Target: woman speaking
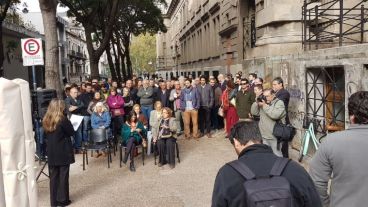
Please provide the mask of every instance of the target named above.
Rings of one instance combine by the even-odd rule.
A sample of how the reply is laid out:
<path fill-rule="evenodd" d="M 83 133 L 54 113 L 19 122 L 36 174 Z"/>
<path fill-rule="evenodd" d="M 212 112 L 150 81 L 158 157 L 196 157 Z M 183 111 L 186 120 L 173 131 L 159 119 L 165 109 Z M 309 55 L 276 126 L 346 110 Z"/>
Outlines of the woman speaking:
<path fill-rule="evenodd" d="M 71 202 L 69 198 L 69 176 L 70 164 L 75 162 L 72 142 L 70 137 L 75 134 L 71 123 L 64 114 L 65 108 L 65 104 L 63 100 L 53 99 L 50 103 L 42 122 L 43 127 L 45 131 L 45 136 L 47 143 L 47 151 L 49 171 L 50 181 L 50 198 L 51 206 L 68 206 Z"/>

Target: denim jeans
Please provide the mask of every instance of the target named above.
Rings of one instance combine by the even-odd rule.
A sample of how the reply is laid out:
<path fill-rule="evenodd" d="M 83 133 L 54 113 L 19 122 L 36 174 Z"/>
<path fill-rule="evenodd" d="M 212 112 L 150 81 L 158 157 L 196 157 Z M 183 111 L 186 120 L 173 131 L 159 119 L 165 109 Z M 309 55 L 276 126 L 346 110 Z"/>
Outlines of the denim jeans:
<path fill-rule="evenodd" d="M 143 106 L 142 104 L 141 109 L 142 112 L 146 118 L 148 122 L 148 130 L 150 125 L 150 122 L 149 124 L 150 114 L 153 109 L 151 105 L 145 106 L 147 105 Z"/>
<path fill-rule="evenodd" d="M 82 138 L 83 142 L 87 142 L 89 141 L 89 137 L 87 136 L 89 136 L 88 132 L 91 127 L 91 122 L 90 124 L 91 117 L 89 116 L 84 116 L 83 119 L 83 127 Z"/>
<path fill-rule="evenodd" d="M 36 144 L 36 154 L 41 158 L 45 157 L 46 155 L 46 145 L 44 137 L 44 131 L 42 125 L 41 120 L 35 120 L 35 126 Z"/>

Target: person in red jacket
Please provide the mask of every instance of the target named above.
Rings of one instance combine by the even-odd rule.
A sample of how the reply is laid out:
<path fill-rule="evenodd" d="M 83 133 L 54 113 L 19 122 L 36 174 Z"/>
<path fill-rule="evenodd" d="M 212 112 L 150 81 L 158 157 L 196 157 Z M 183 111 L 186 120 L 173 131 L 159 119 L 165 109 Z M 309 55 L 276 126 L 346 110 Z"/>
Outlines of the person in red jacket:
<path fill-rule="evenodd" d="M 125 115 L 124 108 L 124 101 L 123 97 L 118 94 L 117 93 L 117 89 L 113 87 L 110 90 L 110 95 L 107 99 L 107 101 L 106 101 L 110 109 L 110 110 L 112 117 L 112 122 L 114 139 L 115 141 L 118 140 L 116 136 L 122 134 L 120 133 L 121 127 L 124 122 L 124 113 Z"/>

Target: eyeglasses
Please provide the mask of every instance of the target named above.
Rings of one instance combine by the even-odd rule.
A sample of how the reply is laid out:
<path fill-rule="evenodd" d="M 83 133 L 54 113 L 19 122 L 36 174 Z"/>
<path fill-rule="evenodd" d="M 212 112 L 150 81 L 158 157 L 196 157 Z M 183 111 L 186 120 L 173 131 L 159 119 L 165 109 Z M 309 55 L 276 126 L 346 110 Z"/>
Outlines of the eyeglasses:
<path fill-rule="evenodd" d="M 241 83 L 241 85 L 247 85 L 249 83 Z"/>

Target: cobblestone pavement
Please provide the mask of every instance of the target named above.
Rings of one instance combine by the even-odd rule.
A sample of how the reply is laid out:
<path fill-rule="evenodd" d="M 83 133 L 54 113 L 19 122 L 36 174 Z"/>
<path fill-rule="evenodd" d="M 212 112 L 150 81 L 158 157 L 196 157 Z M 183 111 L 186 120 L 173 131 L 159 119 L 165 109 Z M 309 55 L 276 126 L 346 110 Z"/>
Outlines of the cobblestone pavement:
<path fill-rule="evenodd" d="M 176 163 L 176 167 L 172 170 L 167 166 L 161 168 L 154 164 L 154 160 L 152 155 L 146 158 L 144 167 L 142 163 L 140 154 L 136 159 L 136 173 L 130 172 L 127 164 L 120 168 L 118 155 L 114 156 L 110 169 L 107 168 L 107 157 L 93 158 L 89 156 L 89 164 L 84 172 L 82 168 L 82 155 L 76 155 L 76 163 L 71 165 L 70 176 L 70 198 L 73 203 L 69 206 L 82 207 L 100 206 L 103 207 L 117 206 L 134 207 L 143 207 L 147 206 L 154 207 L 182 207 L 180 206 L 193 207 L 210 206 L 213 187 L 215 178 L 219 168 L 227 162 L 237 158 L 234 150 L 228 139 L 224 139 L 224 131 L 215 134 L 214 138 L 203 137 L 199 141 L 178 139 L 179 144 L 181 163 Z M 49 206 L 49 183 L 47 177 L 42 175 L 39 180 L 39 198 L 40 206 Z M 291 156 L 296 158 L 296 152 L 291 150 Z"/>

